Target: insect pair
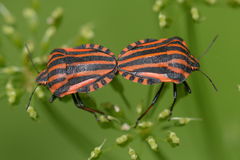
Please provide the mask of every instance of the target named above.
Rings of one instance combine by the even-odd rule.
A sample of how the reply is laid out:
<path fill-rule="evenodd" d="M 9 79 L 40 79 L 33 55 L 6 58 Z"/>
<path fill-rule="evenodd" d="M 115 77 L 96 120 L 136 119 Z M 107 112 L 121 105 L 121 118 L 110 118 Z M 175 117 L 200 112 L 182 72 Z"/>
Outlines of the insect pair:
<path fill-rule="evenodd" d="M 96 116 L 96 113 L 105 114 L 101 111 L 87 107 L 83 103 L 78 93 L 85 93 L 94 91 L 111 82 L 114 77 L 118 72 L 125 78 L 132 81 L 146 85 L 161 83 L 160 88 L 153 99 L 151 105 L 138 117 L 137 122 L 144 117 L 156 102 L 162 91 L 165 83 L 169 82 L 173 83 L 173 102 L 170 108 L 171 114 L 177 99 L 177 84 L 183 83 L 188 93 L 192 92 L 186 80 L 192 71 L 199 71 L 205 75 L 210 81 L 215 89 L 217 88 L 206 74 L 199 70 L 200 67 L 199 62 L 196 58 L 191 55 L 186 43 L 180 37 L 172 37 L 172 38 L 156 40 L 157 39 L 147 39 L 138 41 L 131 44 L 124 48 L 118 58 L 117 60 L 113 53 L 108 48 L 94 44 L 87 44 L 74 48 L 64 48 L 54 49 L 49 55 L 46 69 L 39 73 L 36 79 L 37 85 L 43 85 L 49 88 L 52 94 L 50 102 L 53 102 L 56 98 L 60 98 L 67 95 L 71 95 L 74 103 L 77 107 L 92 113 Z M 32 97 L 36 87 L 31 95 L 27 106 L 29 106 Z M 210 47 L 216 39 L 215 38 Z"/>

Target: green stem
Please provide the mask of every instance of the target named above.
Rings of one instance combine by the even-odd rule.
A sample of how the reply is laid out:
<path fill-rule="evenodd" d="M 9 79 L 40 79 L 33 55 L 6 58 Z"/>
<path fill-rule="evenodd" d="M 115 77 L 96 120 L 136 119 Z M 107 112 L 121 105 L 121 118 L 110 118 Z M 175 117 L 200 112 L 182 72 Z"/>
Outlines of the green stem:
<path fill-rule="evenodd" d="M 91 151 L 96 145 L 94 141 L 90 139 L 90 137 L 86 135 L 79 131 L 79 128 L 78 128 L 69 122 L 69 120 L 62 115 L 56 108 L 51 105 L 49 105 L 49 102 L 45 101 L 40 101 L 41 105 L 44 109 L 46 113 L 46 114 L 50 120 L 50 121 L 53 125 L 63 136 L 65 138 L 73 145 L 76 147 L 79 152 L 80 153 L 84 154 L 85 158 L 89 156 Z M 105 155 L 105 157 L 108 157 L 109 159 L 113 159 L 115 158 L 111 157 Z"/>
<path fill-rule="evenodd" d="M 210 106 L 214 106 L 209 96 L 206 96 L 206 89 L 205 91 L 203 87 L 198 87 L 208 85 L 205 82 L 197 80 L 194 76 L 192 82 L 193 86 L 194 94 L 193 94 L 198 111 L 199 112 L 201 117 L 204 119 L 203 124 L 204 122 L 203 129 L 206 143 L 206 147 L 205 147 L 208 153 L 209 153 L 210 159 L 226 159 L 224 148 L 221 141 L 221 136 L 220 138 L 219 133 L 221 133 L 220 129 L 217 127 L 219 126 L 214 114 L 214 112 Z M 190 6 L 185 5 L 183 9 L 185 13 L 186 17 L 186 26 L 188 41 L 191 48 L 194 52 L 198 51 L 196 30 L 192 19 L 190 13 Z"/>

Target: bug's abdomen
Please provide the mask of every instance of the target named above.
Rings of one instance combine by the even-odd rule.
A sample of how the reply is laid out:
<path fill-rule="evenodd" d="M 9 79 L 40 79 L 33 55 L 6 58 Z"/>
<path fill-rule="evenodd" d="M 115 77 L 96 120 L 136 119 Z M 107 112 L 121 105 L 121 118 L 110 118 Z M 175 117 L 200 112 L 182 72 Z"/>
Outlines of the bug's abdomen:
<path fill-rule="evenodd" d="M 136 42 L 132 44 L 125 48 L 119 57 L 118 64 L 119 72 L 127 79 L 143 84 L 151 84 L 163 82 L 169 82 L 180 83 L 184 81 L 189 75 L 192 71 L 192 66 L 196 66 L 194 59 L 191 59 L 190 54 L 187 48 L 179 38 L 172 38 L 168 39 L 155 40 L 148 39 Z"/>
<path fill-rule="evenodd" d="M 111 81 L 115 74 L 116 62 L 115 58 L 111 54 L 107 49 L 98 45 L 94 45 L 90 46 L 83 45 L 83 46 L 76 48 L 65 48 L 63 54 L 52 53 L 49 58 L 48 69 L 48 81 L 47 85 L 52 93 L 56 96 L 61 97 L 78 92 L 90 92 L 102 87 Z"/>

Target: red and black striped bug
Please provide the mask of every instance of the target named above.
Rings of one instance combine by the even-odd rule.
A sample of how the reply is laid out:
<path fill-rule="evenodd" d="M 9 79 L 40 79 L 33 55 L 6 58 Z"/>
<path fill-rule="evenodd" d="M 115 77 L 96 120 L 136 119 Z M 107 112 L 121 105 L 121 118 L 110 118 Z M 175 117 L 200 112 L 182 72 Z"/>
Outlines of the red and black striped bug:
<path fill-rule="evenodd" d="M 186 80 L 190 74 L 194 71 L 199 71 L 205 75 L 210 81 L 215 89 L 217 90 L 215 86 L 211 80 L 206 74 L 199 70 L 200 66 L 199 62 L 196 58 L 191 55 L 186 43 L 182 39 L 178 37 L 173 37 L 168 39 L 162 39 L 158 40 L 154 39 L 147 39 L 138 41 L 131 44 L 124 48 L 119 56 L 118 61 L 118 69 L 120 74 L 125 78 L 134 82 L 146 85 L 150 85 L 160 83 L 162 83 L 160 88 L 153 99 L 151 105 L 147 109 L 147 110 L 140 115 L 137 120 L 136 125 L 140 119 L 149 111 L 156 102 L 164 86 L 165 82 L 169 82 L 173 83 L 173 96 L 174 100 L 170 108 L 170 115 L 172 114 L 173 108 L 176 102 L 177 98 L 177 84 L 183 83 L 188 93 L 191 93 L 191 90 Z"/>
<path fill-rule="evenodd" d="M 75 105 L 79 108 L 87 111 L 93 113 L 96 117 L 96 113 L 103 114 L 103 112 L 84 106 L 84 105 L 78 93 L 85 93 L 94 91 L 99 88 L 101 88 L 105 85 L 111 82 L 115 75 L 117 70 L 117 62 L 115 58 L 113 53 L 107 48 L 99 45 L 93 44 L 86 44 L 75 48 L 64 48 L 54 49 L 49 55 L 46 69 L 45 69 L 39 73 L 36 79 L 38 86 L 41 85 L 48 87 L 52 94 L 50 102 L 54 102 L 54 99 L 63 97 L 67 95 L 71 95 Z M 28 103 L 27 108 L 30 104 L 31 98 L 37 86 L 33 92 Z"/>

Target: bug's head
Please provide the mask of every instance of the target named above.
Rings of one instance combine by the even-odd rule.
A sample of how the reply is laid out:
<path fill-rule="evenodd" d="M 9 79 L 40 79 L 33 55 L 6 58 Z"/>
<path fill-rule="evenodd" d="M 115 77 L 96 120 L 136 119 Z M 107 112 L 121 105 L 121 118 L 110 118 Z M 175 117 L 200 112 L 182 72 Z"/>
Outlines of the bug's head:
<path fill-rule="evenodd" d="M 190 57 L 193 63 L 192 62 L 191 67 L 192 71 L 196 71 L 200 69 L 200 65 L 199 60 L 192 55 L 190 55 Z"/>
<path fill-rule="evenodd" d="M 38 74 L 38 75 L 36 79 L 36 82 L 41 85 L 46 85 L 47 83 L 47 76 L 48 74 L 46 69 L 42 71 Z"/>

